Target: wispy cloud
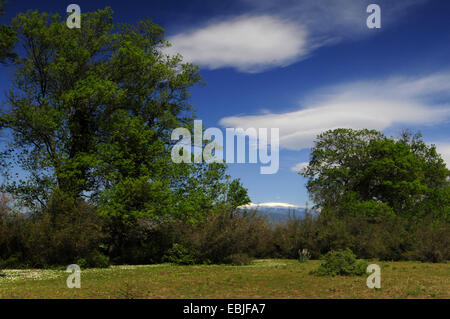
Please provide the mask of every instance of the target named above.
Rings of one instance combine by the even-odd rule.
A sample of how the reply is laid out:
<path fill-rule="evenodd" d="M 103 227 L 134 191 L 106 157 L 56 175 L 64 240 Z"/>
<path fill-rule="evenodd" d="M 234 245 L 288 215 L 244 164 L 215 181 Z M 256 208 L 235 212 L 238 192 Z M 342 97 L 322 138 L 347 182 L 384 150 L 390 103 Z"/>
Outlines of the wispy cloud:
<path fill-rule="evenodd" d="M 371 1 L 367 0 L 347 0 L 343 1 L 327 0 L 296 0 L 265 1 L 253 0 L 240 0 L 247 5 L 247 13 L 230 18 L 215 19 L 195 28 L 167 37 L 173 46 L 166 51 L 170 54 L 181 53 L 186 61 L 192 62 L 206 68 L 212 69 L 231 67 L 243 72 L 259 72 L 270 68 L 287 66 L 307 57 L 317 48 L 327 45 L 374 34 L 374 30 L 369 30 L 366 26 L 367 13 L 366 8 Z M 382 30 L 401 18 L 407 13 L 409 8 L 427 0 L 392 1 L 380 0 L 376 2 L 382 6 Z"/>
<path fill-rule="evenodd" d="M 298 150 L 311 147 L 316 136 L 326 130 L 338 128 L 346 128 L 361 129 L 366 128 L 383 130 L 395 124 L 417 125 L 442 123 L 448 121 L 450 117 L 450 104 L 435 103 L 435 96 L 448 96 L 450 91 L 450 72 L 414 78 L 397 77 L 379 81 L 361 81 L 325 88 L 315 92 L 302 101 L 299 110 L 285 113 L 267 113 L 263 114 L 225 117 L 220 120 L 220 124 L 225 127 L 239 127 L 245 129 L 249 127 L 262 128 L 276 127 L 280 128 L 280 147 L 285 149 Z"/>
<path fill-rule="evenodd" d="M 270 67 L 287 65 L 306 55 L 309 49 L 307 45 L 307 32 L 304 27 L 295 23 L 267 15 L 253 17 L 243 16 L 225 21 L 210 24 L 203 28 L 186 33 L 173 36 L 168 39 L 173 45 L 166 52 L 170 54 L 181 52 L 185 60 L 212 69 L 227 67 L 233 67 L 244 72 L 256 72 Z"/>

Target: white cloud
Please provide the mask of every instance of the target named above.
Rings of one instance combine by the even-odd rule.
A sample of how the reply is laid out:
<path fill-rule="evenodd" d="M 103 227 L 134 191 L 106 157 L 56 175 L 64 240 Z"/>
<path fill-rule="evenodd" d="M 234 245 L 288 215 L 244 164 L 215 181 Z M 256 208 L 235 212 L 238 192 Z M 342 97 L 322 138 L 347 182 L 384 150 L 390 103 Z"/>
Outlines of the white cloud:
<path fill-rule="evenodd" d="M 240 0 L 247 5 L 246 13 L 232 18 L 216 19 L 207 23 L 180 33 L 167 37 L 172 46 L 165 52 L 169 54 L 181 53 L 185 60 L 210 69 L 231 67 L 243 72 L 260 72 L 269 68 L 286 66 L 305 58 L 316 49 L 322 46 L 373 35 L 373 30 L 369 30 L 366 25 L 367 14 L 366 9 L 371 0 L 347 0 L 343 1 L 327 0 L 314 1 L 308 0 L 280 0 L 276 1 L 256 0 Z M 386 29 L 391 24 L 401 20 L 403 15 L 409 12 L 411 7 L 427 0 L 392 1 L 378 0 L 382 10 L 382 30 Z"/>
<path fill-rule="evenodd" d="M 168 54 L 174 54 L 180 52 L 187 61 L 213 69 L 225 67 L 234 67 L 241 71 L 248 72 L 256 72 L 270 67 L 287 65 L 299 59 L 308 53 L 307 42 L 307 33 L 304 27 L 298 24 L 275 17 L 264 15 L 252 17 L 243 16 L 230 20 L 210 24 L 203 28 L 169 37 L 169 41 L 173 46 L 166 50 Z"/>
<path fill-rule="evenodd" d="M 302 171 L 303 169 L 307 167 L 309 163 L 307 162 L 299 162 L 301 163 L 297 163 L 295 166 L 291 167 L 291 171 L 298 173 Z"/>
<path fill-rule="evenodd" d="M 449 120 L 450 114 L 450 104 L 434 104 L 430 99 L 438 93 L 449 94 L 450 90 L 450 74 L 436 74 L 425 77 L 415 78 L 394 78 L 383 81 L 360 81 L 323 89 L 311 95 L 303 101 L 304 107 L 296 111 L 284 113 L 269 113 L 257 115 L 231 116 L 221 119 L 220 124 L 225 127 L 248 128 L 280 128 L 280 147 L 285 149 L 298 150 L 311 147 L 316 136 L 324 131 L 337 128 L 369 129 L 383 130 L 395 124 L 405 124 L 412 125 L 442 123 Z"/>

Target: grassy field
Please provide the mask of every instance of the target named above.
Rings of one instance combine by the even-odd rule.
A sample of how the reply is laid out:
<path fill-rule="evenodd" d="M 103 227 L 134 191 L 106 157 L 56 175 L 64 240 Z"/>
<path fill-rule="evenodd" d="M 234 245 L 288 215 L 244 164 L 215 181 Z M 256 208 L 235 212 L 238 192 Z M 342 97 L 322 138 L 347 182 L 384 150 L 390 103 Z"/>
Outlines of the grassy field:
<path fill-rule="evenodd" d="M 205 265 L 197 266 L 176 266 L 168 264 L 141 266 L 114 266 L 107 269 L 84 269 L 81 274 L 81 289 L 70 289 L 66 287 L 67 273 L 62 270 L 4 270 L 0 280 L 0 298 L 450 298 L 450 264 L 437 264 L 414 262 L 373 262 L 381 265 L 381 289 L 367 289 L 366 284 L 366 277 L 316 277 L 308 273 L 319 265 L 319 261 L 310 261 L 304 264 L 294 260 L 270 259 L 272 260 L 256 260 L 252 265 L 244 266 Z"/>

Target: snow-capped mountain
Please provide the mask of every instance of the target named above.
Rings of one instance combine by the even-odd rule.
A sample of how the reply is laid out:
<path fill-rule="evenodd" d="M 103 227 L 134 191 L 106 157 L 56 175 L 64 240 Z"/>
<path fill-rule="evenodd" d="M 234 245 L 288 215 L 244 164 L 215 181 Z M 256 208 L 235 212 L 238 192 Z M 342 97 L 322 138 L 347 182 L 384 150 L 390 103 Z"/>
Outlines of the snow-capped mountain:
<path fill-rule="evenodd" d="M 267 202 L 265 203 L 252 203 L 245 205 L 239 207 L 240 209 L 250 211 L 256 211 L 259 215 L 267 216 L 269 221 L 273 223 L 279 223 L 294 218 L 303 218 L 306 212 L 306 208 L 301 206 L 285 203 L 277 202 Z"/>

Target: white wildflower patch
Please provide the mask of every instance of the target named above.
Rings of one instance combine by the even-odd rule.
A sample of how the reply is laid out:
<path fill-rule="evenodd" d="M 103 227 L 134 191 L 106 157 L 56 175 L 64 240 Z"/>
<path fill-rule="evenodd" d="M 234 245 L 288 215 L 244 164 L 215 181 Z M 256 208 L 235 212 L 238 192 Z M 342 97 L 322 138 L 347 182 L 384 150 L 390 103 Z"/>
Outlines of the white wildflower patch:
<path fill-rule="evenodd" d="M 110 266 L 111 270 L 112 269 L 129 270 L 147 268 L 152 268 L 165 266 L 169 266 L 171 264 L 167 263 L 162 263 L 164 264 L 160 264 L 142 265 L 118 265 Z"/>
<path fill-rule="evenodd" d="M 39 269 L 7 269 L 2 271 L 0 278 L 0 284 L 3 283 L 21 280 L 45 280 L 57 278 L 63 274 L 63 271 L 59 270 Z"/>

